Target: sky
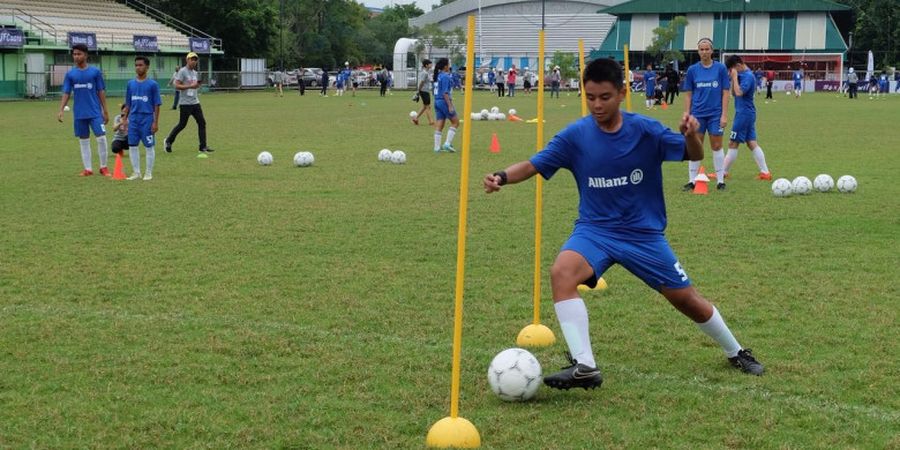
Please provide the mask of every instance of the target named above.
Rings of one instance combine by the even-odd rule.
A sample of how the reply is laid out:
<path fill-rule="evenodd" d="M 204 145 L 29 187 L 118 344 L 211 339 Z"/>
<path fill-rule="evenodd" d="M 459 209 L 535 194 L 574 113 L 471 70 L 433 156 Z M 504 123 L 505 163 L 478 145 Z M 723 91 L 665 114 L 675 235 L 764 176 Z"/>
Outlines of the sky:
<path fill-rule="evenodd" d="M 389 0 L 356 0 L 366 6 L 369 6 L 381 8 L 397 4 L 408 4 L 412 2 L 412 0 L 401 0 L 397 1 Z M 415 0 L 416 5 L 421 9 L 426 12 L 430 11 L 433 4 L 440 4 L 440 0 Z"/>

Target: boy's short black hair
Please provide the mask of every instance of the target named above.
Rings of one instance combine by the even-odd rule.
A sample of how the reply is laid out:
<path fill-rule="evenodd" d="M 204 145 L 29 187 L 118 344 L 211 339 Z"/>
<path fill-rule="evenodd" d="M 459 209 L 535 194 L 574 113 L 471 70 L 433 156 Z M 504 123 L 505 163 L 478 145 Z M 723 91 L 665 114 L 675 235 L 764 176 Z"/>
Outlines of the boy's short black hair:
<path fill-rule="evenodd" d="M 71 50 L 78 50 L 85 53 L 88 53 L 88 48 L 85 44 L 79 43 L 78 44 L 74 44 L 71 48 Z"/>
<path fill-rule="evenodd" d="M 583 74 L 582 81 L 585 85 L 588 81 L 592 81 L 596 83 L 609 82 L 617 89 L 622 89 L 624 86 L 622 66 L 614 60 L 603 58 L 592 60 L 587 66 Z"/>
<path fill-rule="evenodd" d="M 136 56 L 134 60 L 135 62 L 139 61 L 139 60 L 144 62 L 146 66 L 150 67 L 150 60 L 147 56 L 141 55 L 137 56 Z"/>
<path fill-rule="evenodd" d="M 428 65 L 432 64 L 432 61 L 430 59 L 426 59 L 422 61 L 422 66 L 423 68 L 428 66 Z"/>
<path fill-rule="evenodd" d="M 726 60 L 725 64 L 727 69 L 731 69 L 732 68 L 736 65 L 743 62 L 742 58 L 738 55 L 730 55 Z"/>

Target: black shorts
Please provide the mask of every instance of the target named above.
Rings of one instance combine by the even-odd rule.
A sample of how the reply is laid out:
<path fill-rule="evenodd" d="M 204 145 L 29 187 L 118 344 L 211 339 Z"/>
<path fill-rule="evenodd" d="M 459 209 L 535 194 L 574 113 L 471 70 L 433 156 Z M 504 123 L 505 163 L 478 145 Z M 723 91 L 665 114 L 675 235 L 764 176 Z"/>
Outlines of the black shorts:
<path fill-rule="evenodd" d="M 111 145 L 112 151 L 115 154 L 121 153 L 124 150 L 129 148 L 127 140 L 113 140 Z"/>
<path fill-rule="evenodd" d="M 524 90 L 525 89 L 529 89 L 533 86 L 531 86 L 531 82 L 527 80 L 526 79 L 523 83 Z"/>
<path fill-rule="evenodd" d="M 419 91 L 419 96 L 424 106 L 429 106 L 431 103 L 431 95 L 429 92 L 423 91 Z"/>

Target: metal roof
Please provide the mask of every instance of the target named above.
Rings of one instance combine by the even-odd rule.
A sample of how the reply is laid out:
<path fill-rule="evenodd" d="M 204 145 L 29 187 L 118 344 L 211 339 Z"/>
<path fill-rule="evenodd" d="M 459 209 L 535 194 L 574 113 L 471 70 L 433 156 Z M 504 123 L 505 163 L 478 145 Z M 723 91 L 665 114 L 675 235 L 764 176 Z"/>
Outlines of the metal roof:
<path fill-rule="evenodd" d="M 851 10 L 849 6 L 826 0 L 749 0 L 745 1 L 741 0 L 633 0 L 621 4 L 598 10 L 597 13 L 605 13 L 613 15 L 638 14 L 660 14 L 734 12 L 803 12 L 826 11 L 840 11 Z"/>

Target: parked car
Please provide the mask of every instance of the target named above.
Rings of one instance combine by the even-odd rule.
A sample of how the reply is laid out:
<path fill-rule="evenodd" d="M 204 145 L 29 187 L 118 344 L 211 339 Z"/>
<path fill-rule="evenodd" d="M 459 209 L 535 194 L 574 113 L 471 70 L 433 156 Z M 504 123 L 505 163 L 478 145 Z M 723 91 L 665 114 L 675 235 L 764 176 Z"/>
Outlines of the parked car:
<path fill-rule="evenodd" d="M 298 70 L 293 70 L 291 71 L 285 71 L 283 74 L 283 85 L 285 86 L 298 85 Z M 268 84 L 273 87 L 275 83 L 275 73 L 278 69 L 269 71 L 268 76 Z"/>
<path fill-rule="evenodd" d="M 321 81 L 322 68 L 307 68 L 303 70 L 302 79 L 304 83 L 307 87 L 316 87 L 320 85 Z"/>

